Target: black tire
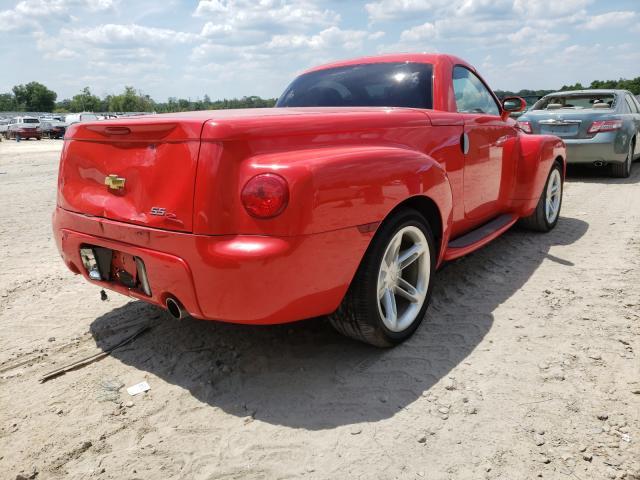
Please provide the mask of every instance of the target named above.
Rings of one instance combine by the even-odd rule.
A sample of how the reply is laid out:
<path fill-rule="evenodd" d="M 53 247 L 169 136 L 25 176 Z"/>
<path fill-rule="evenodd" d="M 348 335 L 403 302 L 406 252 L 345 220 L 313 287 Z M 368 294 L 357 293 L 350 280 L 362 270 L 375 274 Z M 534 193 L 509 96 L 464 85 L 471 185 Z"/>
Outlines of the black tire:
<path fill-rule="evenodd" d="M 369 246 L 345 297 L 337 310 L 329 316 L 329 321 L 336 330 L 346 336 L 379 347 L 391 347 L 404 341 L 414 333 L 424 318 L 431 296 L 435 271 L 435 240 L 430 226 L 423 216 L 414 209 L 402 209 L 383 222 Z M 399 231 L 408 226 L 418 227 L 425 236 L 429 249 L 429 279 L 423 304 L 411 324 L 399 332 L 389 330 L 384 324 L 378 308 L 378 295 L 377 290 L 379 270 L 385 252 L 390 242 Z"/>
<path fill-rule="evenodd" d="M 632 139 L 629 144 L 628 155 L 623 163 L 612 163 L 612 175 L 617 178 L 627 178 L 630 176 L 632 167 L 633 159 L 633 154 L 635 147 L 635 139 Z"/>
<path fill-rule="evenodd" d="M 535 210 L 530 216 L 521 218 L 518 223 L 522 227 L 530 230 L 542 232 L 547 232 L 553 229 L 559 220 L 562 203 L 564 189 L 563 184 L 562 166 L 559 162 L 555 162 L 549 173 L 539 200 Z M 549 222 L 547 219 L 546 212 L 547 188 L 554 171 L 558 171 L 562 180 L 562 186 L 560 194 L 560 203 L 558 207 L 558 212 L 553 222 Z"/>

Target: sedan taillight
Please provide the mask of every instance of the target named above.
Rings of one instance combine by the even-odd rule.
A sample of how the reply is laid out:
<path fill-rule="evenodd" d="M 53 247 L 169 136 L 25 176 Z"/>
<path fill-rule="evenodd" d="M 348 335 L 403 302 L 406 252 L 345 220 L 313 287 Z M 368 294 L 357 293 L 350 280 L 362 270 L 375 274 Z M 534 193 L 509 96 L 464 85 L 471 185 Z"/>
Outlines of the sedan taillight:
<path fill-rule="evenodd" d="M 622 128 L 623 123 L 622 120 L 606 120 L 602 121 L 594 121 L 588 130 L 589 134 L 612 131 Z"/>
<path fill-rule="evenodd" d="M 517 123 L 519 128 L 524 132 L 530 134 L 532 133 L 531 123 L 528 121 L 518 121 Z"/>

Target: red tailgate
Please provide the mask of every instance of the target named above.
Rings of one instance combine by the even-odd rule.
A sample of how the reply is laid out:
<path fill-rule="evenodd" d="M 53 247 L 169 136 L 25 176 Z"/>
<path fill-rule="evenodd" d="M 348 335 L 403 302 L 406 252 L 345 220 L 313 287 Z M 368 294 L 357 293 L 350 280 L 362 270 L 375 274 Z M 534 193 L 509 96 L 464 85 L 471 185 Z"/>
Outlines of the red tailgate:
<path fill-rule="evenodd" d="M 124 222 L 177 231 L 191 231 L 195 178 L 203 119 L 193 119 L 157 117 L 142 118 L 73 125 L 67 132 L 60 165 L 58 205 L 67 210 Z"/>

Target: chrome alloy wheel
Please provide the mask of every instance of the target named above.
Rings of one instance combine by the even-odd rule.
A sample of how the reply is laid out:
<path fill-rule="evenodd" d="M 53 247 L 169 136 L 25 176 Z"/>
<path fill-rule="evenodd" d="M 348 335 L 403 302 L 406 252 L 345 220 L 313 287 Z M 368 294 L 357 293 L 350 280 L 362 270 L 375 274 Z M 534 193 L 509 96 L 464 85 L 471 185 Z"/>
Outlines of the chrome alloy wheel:
<path fill-rule="evenodd" d="M 546 192 L 545 214 L 547 222 L 550 224 L 554 223 L 559 213 L 562 195 L 562 178 L 559 169 L 553 169 L 548 182 Z"/>
<path fill-rule="evenodd" d="M 377 285 L 378 301 L 378 310 L 385 327 L 392 332 L 401 332 L 410 326 L 415 320 L 422 307 L 425 300 L 429 284 L 431 265 L 431 258 L 428 241 L 422 230 L 414 226 L 406 226 L 398 231 L 390 241 L 384 253 L 379 269 Z"/>

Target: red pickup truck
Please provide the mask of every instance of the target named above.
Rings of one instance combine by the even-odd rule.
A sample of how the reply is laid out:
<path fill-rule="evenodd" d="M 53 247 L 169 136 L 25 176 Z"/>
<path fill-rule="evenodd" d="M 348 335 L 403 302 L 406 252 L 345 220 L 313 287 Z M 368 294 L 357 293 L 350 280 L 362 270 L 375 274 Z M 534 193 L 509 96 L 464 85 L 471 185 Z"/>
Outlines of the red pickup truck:
<path fill-rule="evenodd" d="M 519 221 L 533 230 L 548 231 L 557 224 L 561 204 L 566 155 L 563 142 L 555 136 L 523 135 L 508 114 L 525 107 L 518 97 L 499 101 L 474 68 L 459 58 L 447 55 L 411 54 L 361 58 L 322 66 L 303 73 L 288 86 L 274 108 L 180 113 L 72 125 L 67 131 L 60 164 L 57 204 L 53 219 L 55 239 L 66 266 L 95 284 L 168 309 L 171 315 L 253 324 L 273 324 L 326 315 L 340 332 L 373 345 L 390 347 L 409 337 L 424 318 L 438 266 L 480 248 Z"/>

